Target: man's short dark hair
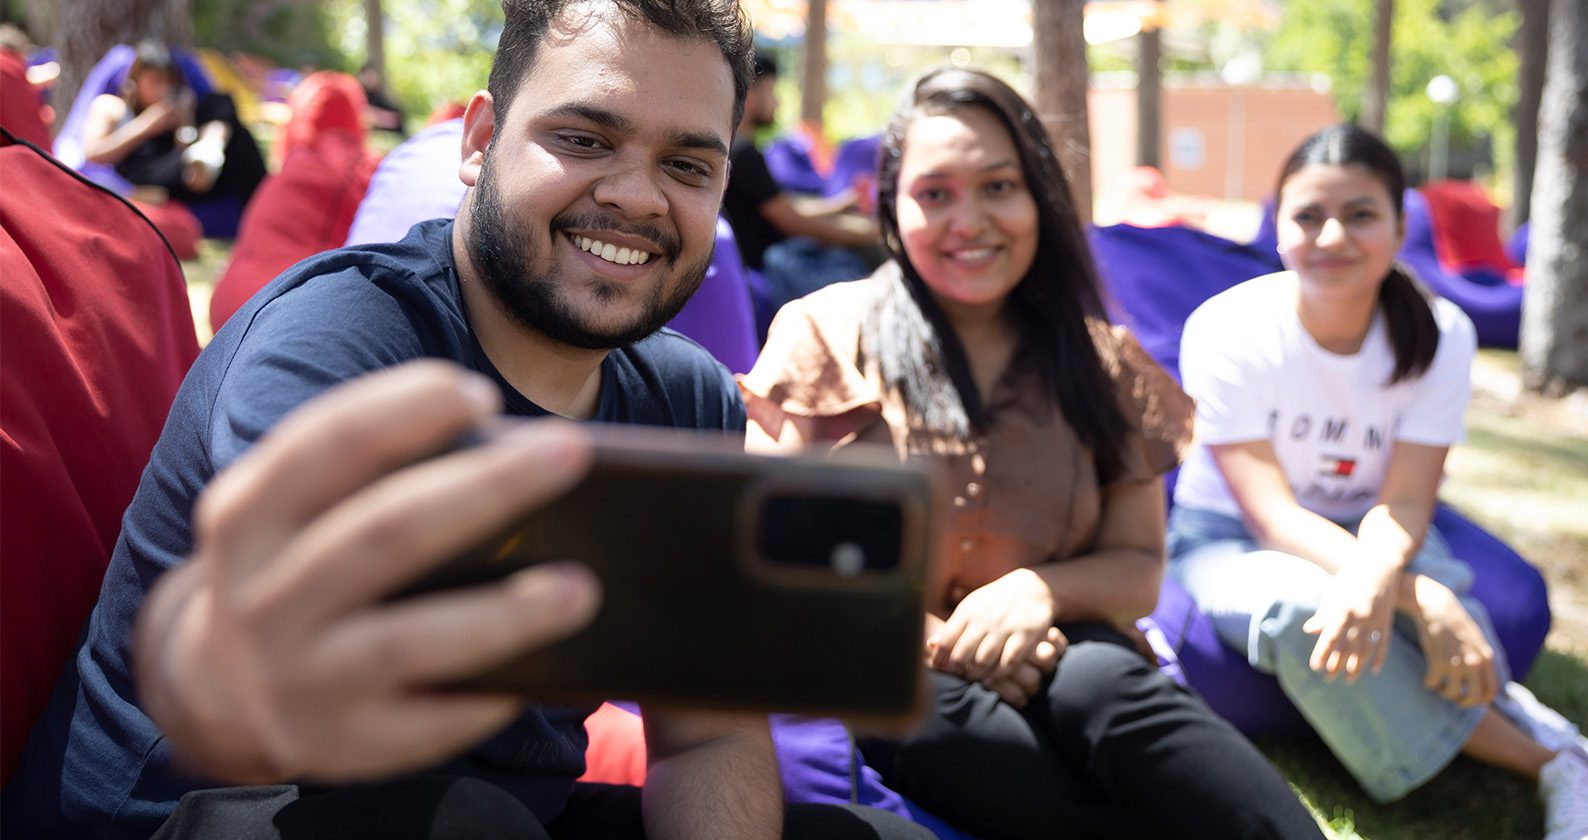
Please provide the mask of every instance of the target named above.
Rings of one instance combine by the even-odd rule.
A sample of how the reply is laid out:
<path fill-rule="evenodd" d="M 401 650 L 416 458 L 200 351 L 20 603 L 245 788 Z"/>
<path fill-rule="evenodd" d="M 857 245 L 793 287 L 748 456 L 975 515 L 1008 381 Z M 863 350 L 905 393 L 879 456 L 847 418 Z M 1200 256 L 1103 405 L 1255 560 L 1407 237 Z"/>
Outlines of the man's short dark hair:
<path fill-rule="evenodd" d="M 673 36 L 708 39 L 719 48 L 732 73 L 734 88 L 733 126 L 737 125 L 742 115 L 746 94 L 752 81 L 752 35 L 749 21 L 736 0 L 610 0 L 611 5 L 634 20 L 646 22 Z M 502 0 L 505 22 L 486 87 L 492 95 L 498 122 L 507 113 L 514 95 L 532 66 L 553 20 L 576 0 Z"/>

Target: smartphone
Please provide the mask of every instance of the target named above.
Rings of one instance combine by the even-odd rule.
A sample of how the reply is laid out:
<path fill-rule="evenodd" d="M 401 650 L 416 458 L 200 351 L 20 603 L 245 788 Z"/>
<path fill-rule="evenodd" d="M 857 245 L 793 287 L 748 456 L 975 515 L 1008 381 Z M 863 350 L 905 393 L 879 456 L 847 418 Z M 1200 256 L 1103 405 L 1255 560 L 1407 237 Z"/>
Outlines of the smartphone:
<path fill-rule="evenodd" d="M 933 543 L 938 481 L 922 466 L 901 463 L 891 449 L 847 450 L 830 457 L 748 455 L 736 439 L 705 437 L 698 433 L 594 424 L 594 464 L 587 477 L 561 498 L 518 519 L 500 533 L 435 571 L 410 593 L 481 584 L 538 562 L 570 560 L 587 564 L 600 579 L 604 595 L 598 615 L 584 631 L 549 646 L 524 653 L 461 683 L 465 689 L 524 692 L 541 698 L 620 699 L 701 707 L 830 715 L 886 726 L 914 716 L 922 697 L 924 593 Z"/>

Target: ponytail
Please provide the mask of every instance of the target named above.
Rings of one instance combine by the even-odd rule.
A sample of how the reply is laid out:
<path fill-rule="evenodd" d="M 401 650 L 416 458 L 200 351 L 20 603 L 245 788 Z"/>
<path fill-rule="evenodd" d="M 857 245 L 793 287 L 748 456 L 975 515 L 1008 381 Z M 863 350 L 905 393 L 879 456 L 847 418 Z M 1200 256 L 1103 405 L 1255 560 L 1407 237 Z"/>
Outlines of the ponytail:
<path fill-rule="evenodd" d="M 1398 262 L 1394 265 L 1380 286 L 1378 300 L 1384 316 L 1395 359 L 1394 370 L 1387 385 L 1421 376 L 1430 368 L 1437 350 L 1440 335 L 1428 291 Z"/>

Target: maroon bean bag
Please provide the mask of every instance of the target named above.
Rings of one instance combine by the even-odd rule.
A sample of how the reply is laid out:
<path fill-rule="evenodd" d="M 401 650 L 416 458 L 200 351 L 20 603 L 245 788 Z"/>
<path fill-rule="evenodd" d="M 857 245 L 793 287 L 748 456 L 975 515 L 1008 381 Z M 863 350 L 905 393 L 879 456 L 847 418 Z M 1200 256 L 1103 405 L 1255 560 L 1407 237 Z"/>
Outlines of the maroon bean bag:
<path fill-rule="evenodd" d="M 199 350 L 180 266 L 160 234 L 131 204 L 29 146 L 0 147 L 0 166 L 7 184 L 0 192 L 0 354 L 6 361 L 0 373 L 0 597 L 0 784 L 10 777 L 35 717 L 41 712 L 95 602 L 121 521 L 181 380 Z"/>
<path fill-rule="evenodd" d="M 294 110 L 277 143 L 286 150 L 281 169 L 262 183 L 244 214 L 229 265 L 212 294 L 209 313 L 211 328 L 216 330 L 255 293 L 293 263 L 317 253 L 342 246 L 380 158 L 366 149 L 362 118 L 365 97 L 357 81 L 346 74 L 324 71 L 312 74 L 295 89 L 288 103 Z"/>

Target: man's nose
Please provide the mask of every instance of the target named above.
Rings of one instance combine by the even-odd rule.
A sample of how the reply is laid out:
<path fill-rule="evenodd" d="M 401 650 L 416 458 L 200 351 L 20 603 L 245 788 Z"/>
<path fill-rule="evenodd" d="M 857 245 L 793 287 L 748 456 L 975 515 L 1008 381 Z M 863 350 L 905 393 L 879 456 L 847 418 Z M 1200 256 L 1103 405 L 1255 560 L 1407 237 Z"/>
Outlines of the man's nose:
<path fill-rule="evenodd" d="M 598 204 L 626 217 L 635 219 L 656 218 L 665 215 L 668 209 L 668 200 L 657 179 L 664 177 L 659 168 L 648 163 L 635 162 L 619 164 L 615 170 L 602 177 L 596 184 L 593 197 Z"/>

